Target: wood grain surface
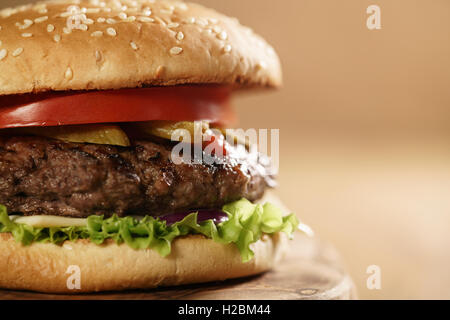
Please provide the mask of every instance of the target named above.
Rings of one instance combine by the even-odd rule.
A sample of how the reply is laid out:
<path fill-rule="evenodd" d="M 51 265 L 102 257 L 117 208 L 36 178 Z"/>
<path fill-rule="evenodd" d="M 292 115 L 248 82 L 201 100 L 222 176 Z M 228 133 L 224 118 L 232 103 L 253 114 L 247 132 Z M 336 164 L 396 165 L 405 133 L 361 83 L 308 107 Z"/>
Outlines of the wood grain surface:
<path fill-rule="evenodd" d="M 83 295 L 58 295 L 16 291 L 0 290 L 0 299 L 38 299 L 49 300 L 74 299 L 78 300 L 85 299 L 101 299 L 105 300 L 114 299 L 128 300 L 188 299 L 204 299 L 208 300 L 223 299 L 237 300 L 242 299 L 264 300 L 269 299 L 289 299 L 293 300 L 316 299 L 356 299 L 356 294 L 354 284 L 343 268 L 337 253 L 332 247 L 316 239 L 297 235 L 296 239 L 291 242 L 291 252 L 281 264 L 274 270 L 261 275 L 242 279 L 231 280 L 219 283 L 203 284 L 144 291 L 136 291 L 116 293 L 103 293 Z"/>

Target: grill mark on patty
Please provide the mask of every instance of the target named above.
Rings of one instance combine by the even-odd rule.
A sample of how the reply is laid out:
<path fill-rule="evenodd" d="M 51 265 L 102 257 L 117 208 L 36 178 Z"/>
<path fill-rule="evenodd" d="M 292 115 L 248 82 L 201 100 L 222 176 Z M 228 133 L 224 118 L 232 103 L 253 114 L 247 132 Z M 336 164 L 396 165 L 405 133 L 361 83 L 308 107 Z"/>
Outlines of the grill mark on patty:
<path fill-rule="evenodd" d="M 175 165 L 170 158 L 172 144 L 159 141 L 137 141 L 133 147 L 120 147 L 105 145 L 71 143 L 40 137 L 8 137 L 0 136 L 0 203 L 6 205 L 10 212 L 19 212 L 25 215 L 42 214 L 78 217 L 86 217 L 93 214 L 109 216 L 116 213 L 120 216 L 137 214 L 142 215 L 147 214 L 155 216 L 182 210 L 206 208 L 218 208 L 228 202 L 245 197 L 252 201 L 261 197 L 267 187 L 263 176 L 256 170 L 245 171 L 232 159 L 226 160 L 224 164 L 187 164 Z M 253 167 L 248 164 L 244 167 Z"/>

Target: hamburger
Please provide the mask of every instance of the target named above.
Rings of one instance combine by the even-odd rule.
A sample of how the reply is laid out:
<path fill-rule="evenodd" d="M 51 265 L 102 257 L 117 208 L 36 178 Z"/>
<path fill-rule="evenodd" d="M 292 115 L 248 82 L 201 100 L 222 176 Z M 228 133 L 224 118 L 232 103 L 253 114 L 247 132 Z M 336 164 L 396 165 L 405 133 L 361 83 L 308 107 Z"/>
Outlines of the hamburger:
<path fill-rule="evenodd" d="M 274 197 L 267 203 L 268 189 L 274 186 L 275 175 L 268 157 L 252 151 L 247 142 L 235 137 L 225 137 L 225 130 L 235 125 L 236 118 L 230 105 L 231 94 L 249 88 L 278 88 L 282 83 L 280 63 L 274 49 L 250 29 L 240 25 L 238 21 L 196 4 L 172 1 L 130 0 L 63 0 L 42 2 L 0 10 L 0 288 L 60 293 L 90 292 L 147 288 L 223 280 L 257 274 L 271 269 L 286 251 L 286 238 L 292 236 L 299 223 L 294 214 L 287 215 L 280 202 Z M 180 131 L 194 134 L 200 132 L 202 142 L 172 138 Z M 175 161 L 173 149 L 181 146 L 182 161 Z M 188 151 L 199 149 L 201 157 L 197 157 Z"/>

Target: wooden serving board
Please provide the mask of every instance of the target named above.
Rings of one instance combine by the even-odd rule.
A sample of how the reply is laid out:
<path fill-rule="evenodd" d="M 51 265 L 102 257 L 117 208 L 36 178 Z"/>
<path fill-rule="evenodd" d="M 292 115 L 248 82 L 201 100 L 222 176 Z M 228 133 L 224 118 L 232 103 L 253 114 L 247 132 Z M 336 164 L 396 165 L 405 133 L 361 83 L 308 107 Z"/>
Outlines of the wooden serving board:
<path fill-rule="evenodd" d="M 58 295 L 16 291 L 0 290 L 0 299 L 49 299 L 53 300 L 68 299 L 109 299 L 132 300 L 137 299 L 141 300 L 152 299 L 201 299 L 212 300 L 216 299 L 233 300 L 247 299 L 254 300 L 278 300 L 289 299 L 293 300 L 312 299 L 356 299 L 355 287 L 349 275 L 344 271 L 337 253 L 332 247 L 323 243 L 317 239 L 297 235 L 296 239 L 291 242 L 290 254 L 274 270 L 258 276 L 215 283 L 166 288 L 143 291 L 135 291 L 115 293 L 103 293 L 79 295 Z"/>

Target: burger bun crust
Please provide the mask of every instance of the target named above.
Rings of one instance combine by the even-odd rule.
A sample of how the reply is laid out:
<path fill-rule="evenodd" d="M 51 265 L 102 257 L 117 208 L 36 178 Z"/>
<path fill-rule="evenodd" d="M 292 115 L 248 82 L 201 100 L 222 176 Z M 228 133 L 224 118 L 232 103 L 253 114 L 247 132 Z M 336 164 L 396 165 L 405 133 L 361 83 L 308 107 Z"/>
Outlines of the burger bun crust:
<path fill-rule="evenodd" d="M 100 246 L 92 243 L 88 240 L 79 240 L 75 242 L 65 242 L 62 246 L 44 243 L 37 243 L 27 246 L 15 242 L 11 234 L 0 234 L 0 288 L 35 291 L 40 292 L 70 294 L 138 289 L 148 289 L 157 287 L 217 281 L 259 274 L 273 268 L 286 252 L 287 239 L 284 234 L 279 233 L 272 236 L 266 236 L 251 246 L 256 256 L 250 261 L 244 264 L 237 248 L 234 244 L 223 245 L 199 235 L 193 235 L 175 239 L 172 244 L 172 253 L 167 257 L 163 257 L 153 250 L 134 250 L 125 244 L 117 245 L 112 240 Z"/>
<path fill-rule="evenodd" d="M 118 8 L 115 1 L 105 0 L 106 6 L 101 7 L 88 0 L 80 0 L 77 7 L 84 11 L 73 17 L 79 17 L 75 29 L 68 29 L 68 8 L 74 4 L 72 0 L 47 1 L 20 7 L 0 10 L 1 41 L 0 54 L 0 95 L 41 92 L 45 91 L 98 90 L 132 88 L 147 86 L 166 86 L 192 84 L 220 84 L 238 88 L 249 87 L 278 87 L 281 83 L 281 71 L 279 59 L 272 47 L 250 29 L 241 25 L 237 20 L 200 5 L 175 1 L 158 1 L 135 0 L 136 7 Z"/>

